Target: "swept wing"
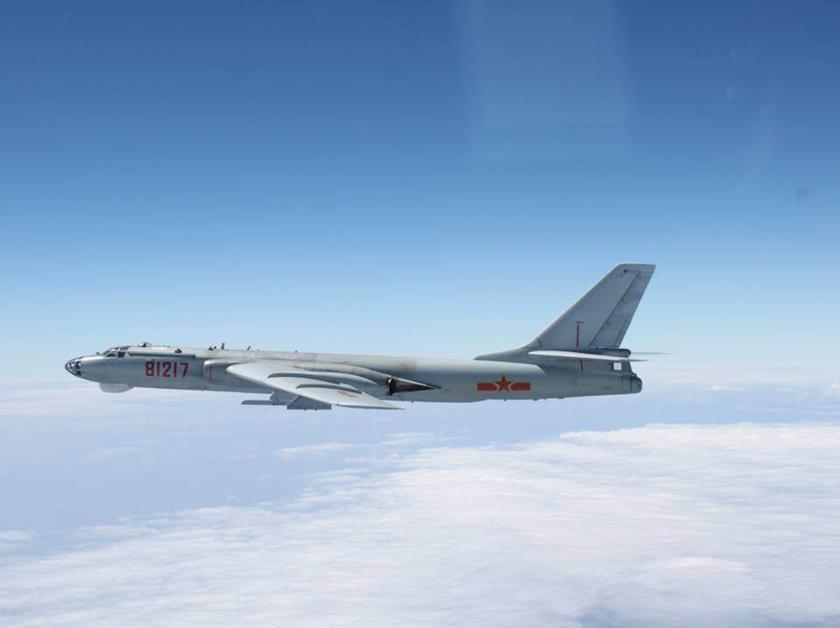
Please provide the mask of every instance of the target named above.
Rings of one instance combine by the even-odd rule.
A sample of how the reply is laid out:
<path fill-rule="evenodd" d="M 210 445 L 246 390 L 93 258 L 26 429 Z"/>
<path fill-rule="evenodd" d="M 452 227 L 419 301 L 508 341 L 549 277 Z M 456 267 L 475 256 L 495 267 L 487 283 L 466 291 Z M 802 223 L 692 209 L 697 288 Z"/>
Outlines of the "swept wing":
<path fill-rule="evenodd" d="M 227 367 L 227 372 L 242 379 L 278 390 L 285 393 L 324 404 L 353 408 L 399 410 L 397 406 L 385 402 L 361 390 L 346 380 L 354 380 L 360 383 L 364 378 L 346 374 L 299 370 L 284 362 L 267 360 L 261 360 L 252 362 L 240 363 Z"/>

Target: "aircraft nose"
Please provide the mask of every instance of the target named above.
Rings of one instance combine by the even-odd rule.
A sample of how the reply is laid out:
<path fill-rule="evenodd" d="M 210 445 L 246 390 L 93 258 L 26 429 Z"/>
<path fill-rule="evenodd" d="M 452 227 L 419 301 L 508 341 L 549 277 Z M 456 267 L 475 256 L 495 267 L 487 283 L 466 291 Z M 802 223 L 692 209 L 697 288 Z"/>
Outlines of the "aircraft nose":
<path fill-rule="evenodd" d="M 70 373 L 75 376 L 80 377 L 82 373 L 81 368 L 81 357 L 77 357 L 68 361 L 65 365 L 65 369 Z"/>

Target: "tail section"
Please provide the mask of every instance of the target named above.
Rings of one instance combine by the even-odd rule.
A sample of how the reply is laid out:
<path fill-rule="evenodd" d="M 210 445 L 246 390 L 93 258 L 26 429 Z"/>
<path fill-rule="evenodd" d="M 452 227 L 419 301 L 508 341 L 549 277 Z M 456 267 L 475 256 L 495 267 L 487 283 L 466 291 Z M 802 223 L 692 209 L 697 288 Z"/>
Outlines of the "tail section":
<path fill-rule="evenodd" d="M 614 349 L 620 346 L 646 288 L 655 270 L 655 264 L 620 264 L 615 267 L 532 341 L 520 349 L 507 354 L 522 353 L 539 350 L 591 351 L 599 349 Z M 478 357 L 484 359 L 502 357 L 504 353 Z"/>
<path fill-rule="evenodd" d="M 606 275 L 527 346 L 531 349 L 578 349 L 619 348 L 655 268 L 653 264 L 619 264 Z"/>

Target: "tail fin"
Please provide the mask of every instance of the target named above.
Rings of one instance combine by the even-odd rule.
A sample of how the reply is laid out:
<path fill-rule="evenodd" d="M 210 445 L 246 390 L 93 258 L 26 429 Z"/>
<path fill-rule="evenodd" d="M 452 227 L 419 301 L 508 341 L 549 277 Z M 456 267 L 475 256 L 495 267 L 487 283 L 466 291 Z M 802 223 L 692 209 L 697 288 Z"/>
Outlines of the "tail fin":
<path fill-rule="evenodd" d="M 620 264 L 615 267 L 530 343 L 526 346 L 528 350 L 539 349 L 574 349 L 619 348 L 655 268 L 653 264 Z"/>

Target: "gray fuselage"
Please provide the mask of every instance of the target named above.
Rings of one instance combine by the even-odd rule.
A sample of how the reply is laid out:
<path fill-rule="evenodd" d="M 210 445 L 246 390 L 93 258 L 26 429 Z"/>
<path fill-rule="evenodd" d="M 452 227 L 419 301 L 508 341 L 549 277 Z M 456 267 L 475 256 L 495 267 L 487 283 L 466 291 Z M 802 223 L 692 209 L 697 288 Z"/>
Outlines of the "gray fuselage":
<path fill-rule="evenodd" d="M 269 400 L 244 400 L 244 404 L 284 405 L 289 409 L 328 409 L 336 406 L 364 409 L 399 409 L 390 401 L 469 402 L 488 400 L 539 399 L 638 393 L 643 384 L 631 369 L 631 351 L 620 345 L 656 266 L 651 264 L 622 262 L 614 267 L 531 342 L 516 349 L 479 356 L 474 359 L 450 359 L 239 350 L 211 347 L 206 349 L 152 345 L 148 343 L 111 348 L 104 353 L 72 359 L 64 367 L 75 376 L 98 382 L 105 392 L 123 392 L 134 387 L 238 392 L 270 394 Z"/>
<path fill-rule="evenodd" d="M 228 372 L 227 368 L 233 364 L 264 361 L 281 362 L 289 367 L 340 379 L 378 398 L 400 401 L 451 402 L 471 402 L 492 399 L 539 399 L 599 395 L 637 393 L 643 384 L 626 363 L 593 363 L 547 358 L 457 359 L 287 352 L 135 345 L 115 348 L 100 354 L 76 358 L 66 363 L 67 370 L 78 377 L 97 382 L 108 392 L 121 392 L 132 387 L 272 394 L 275 402 L 286 403 L 293 398 L 270 387 L 246 381 Z M 410 390 L 411 386 L 393 387 L 394 379 L 425 384 L 424 390 Z"/>

